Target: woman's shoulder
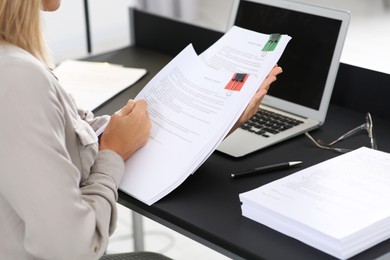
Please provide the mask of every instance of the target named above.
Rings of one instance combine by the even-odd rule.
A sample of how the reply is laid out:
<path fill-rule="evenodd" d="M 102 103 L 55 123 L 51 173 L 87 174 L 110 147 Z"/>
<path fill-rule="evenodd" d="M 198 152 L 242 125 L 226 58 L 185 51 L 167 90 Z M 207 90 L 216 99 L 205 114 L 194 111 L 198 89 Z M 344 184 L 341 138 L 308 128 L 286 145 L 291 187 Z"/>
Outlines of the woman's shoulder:
<path fill-rule="evenodd" d="M 10 92 L 18 92 L 22 91 L 27 94 L 32 94 L 39 95 L 53 91 L 56 91 L 56 80 L 44 63 L 40 61 L 28 52 L 22 49 L 12 45 L 0 45 L 0 80 L 2 83 L 3 90 L 6 89 Z"/>
<path fill-rule="evenodd" d="M 7 76 L 7 72 L 9 76 L 19 77 L 34 76 L 39 77 L 46 76 L 46 68 L 44 64 L 31 54 L 23 49 L 13 45 L 8 45 L 0 44 L 0 66 L 3 76 Z"/>

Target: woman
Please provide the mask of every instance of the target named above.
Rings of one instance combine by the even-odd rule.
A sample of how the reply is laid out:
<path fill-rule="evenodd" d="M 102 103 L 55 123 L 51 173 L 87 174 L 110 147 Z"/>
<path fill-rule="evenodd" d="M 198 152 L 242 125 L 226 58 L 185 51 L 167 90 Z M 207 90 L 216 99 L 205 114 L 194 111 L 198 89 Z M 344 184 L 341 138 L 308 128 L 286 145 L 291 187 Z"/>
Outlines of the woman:
<path fill-rule="evenodd" d="M 78 109 L 74 102 L 61 87 L 49 68 L 51 63 L 43 43 L 40 20 L 41 10 L 54 11 L 59 8 L 61 0 L 0 0 L 0 175 L 0 233 L 2 237 L 0 245 L 0 259 L 97 259 L 102 256 L 107 246 L 108 238 L 114 231 L 117 217 L 116 205 L 117 189 L 124 172 L 124 161 L 131 156 L 147 142 L 151 125 L 145 100 L 129 101 L 122 109 L 110 117 L 95 117 L 91 112 Z M 238 127 L 255 113 L 270 84 L 282 70 L 276 66 L 252 100 L 234 128 Z M 94 131 L 110 120 L 99 142 Z"/>

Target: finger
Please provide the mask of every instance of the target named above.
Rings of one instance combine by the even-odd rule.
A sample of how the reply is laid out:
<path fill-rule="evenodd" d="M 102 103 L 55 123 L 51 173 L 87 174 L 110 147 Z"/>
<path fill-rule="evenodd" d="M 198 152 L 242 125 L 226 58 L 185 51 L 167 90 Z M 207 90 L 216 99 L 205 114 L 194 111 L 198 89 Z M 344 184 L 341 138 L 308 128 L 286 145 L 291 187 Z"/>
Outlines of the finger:
<path fill-rule="evenodd" d="M 115 113 L 115 115 L 120 116 L 124 116 L 132 112 L 136 104 L 136 102 L 133 102 L 135 101 L 130 99 L 125 106 Z"/>
<path fill-rule="evenodd" d="M 147 102 L 144 100 L 140 100 L 136 102 L 133 111 L 133 113 L 136 113 L 140 115 L 141 116 L 146 116 L 146 118 L 149 118 L 149 114 L 147 108 Z"/>
<path fill-rule="evenodd" d="M 277 66 L 278 67 L 274 67 L 270 72 L 269 75 L 273 76 L 277 76 L 283 72 L 283 69 L 281 67 Z"/>
<path fill-rule="evenodd" d="M 281 67 L 278 66 L 273 68 L 267 77 L 266 77 L 261 86 L 261 88 L 267 91 L 269 90 L 271 84 L 277 80 L 277 75 L 278 75 L 283 72 Z"/>
<path fill-rule="evenodd" d="M 252 103 L 253 109 L 257 111 L 264 97 L 267 93 L 267 90 L 263 89 L 260 89 L 254 96 L 252 100 Z"/>
<path fill-rule="evenodd" d="M 245 112 L 247 119 L 248 119 L 254 115 L 255 115 L 259 108 L 264 97 L 267 93 L 267 90 L 261 89 L 253 96 L 253 97 L 249 104 L 248 105 Z"/>
<path fill-rule="evenodd" d="M 258 110 L 258 106 L 259 107 L 264 96 L 266 95 L 267 91 L 260 89 L 253 97 L 249 103 L 246 109 L 247 112 L 249 112 L 249 114 L 252 114 Z"/>
<path fill-rule="evenodd" d="M 269 75 L 276 76 L 283 72 L 282 68 L 279 66 L 275 66 L 275 68 L 274 66 L 268 74 L 269 77 Z"/>
<path fill-rule="evenodd" d="M 258 107 L 262 101 L 262 100 L 267 93 L 267 90 L 266 89 L 263 89 L 259 90 L 256 94 L 256 100 L 258 104 Z"/>
<path fill-rule="evenodd" d="M 135 103 L 134 110 L 141 111 L 147 111 L 147 104 L 145 100 L 139 100 Z"/>
<path fill-rule="evenodd" d="M 277 75 L 283 72 L 283 71 L 282 67 L 278 66 L 276 66 L 270 71 L 275 72 L 276 76 Z"/>
<path fill-rule="evenodd" d="M 261 85 L 260 89 L 265 90 L 267 92 L 269 89 L 271 84 L 277 80 L 276 76 L 272 76 L 270 75 L 266 77 L 266 78 Z"/>

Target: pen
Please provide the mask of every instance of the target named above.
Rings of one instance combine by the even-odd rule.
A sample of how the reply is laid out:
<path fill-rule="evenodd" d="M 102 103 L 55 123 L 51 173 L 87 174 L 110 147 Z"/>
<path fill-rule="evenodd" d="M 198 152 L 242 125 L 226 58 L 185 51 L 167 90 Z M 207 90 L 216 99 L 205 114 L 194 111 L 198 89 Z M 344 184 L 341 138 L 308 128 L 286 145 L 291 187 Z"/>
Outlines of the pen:
<path fill-rule="evenodd" d="M 231 176 L 231 178 L 237 178 L 241 177 L 254 175 L 257 174 L 271 171 L 284 169 L 289 168 L 293 166 L 298 165 L 302 163 L 302 161 L 291 161 L 293 162 L 288 162 L 280 163 L 272 165 L 265 166 L 252 169 L 236 173 L 232 173 Z"/>

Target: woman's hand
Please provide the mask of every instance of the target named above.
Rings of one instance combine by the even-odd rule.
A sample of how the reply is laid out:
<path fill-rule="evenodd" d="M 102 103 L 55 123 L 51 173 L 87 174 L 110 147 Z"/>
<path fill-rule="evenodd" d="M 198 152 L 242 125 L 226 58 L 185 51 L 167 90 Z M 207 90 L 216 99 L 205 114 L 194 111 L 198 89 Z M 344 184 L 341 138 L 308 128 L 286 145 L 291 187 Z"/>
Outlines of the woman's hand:
<path fill-rule="evenodd" d="M 147 105 L 146 101 L 142 100 L 137 101 L 129 100 L 127 105 L 113 115 L 101 137 L 99 150 L 109 149 L 117 153 L 125 160 L 135 153 L 138 149 L 145 145 L 150 135 L 150 131 L 151 125 L 147 109 Z"/>
<path fill-rule="evenodd" d="M 269 74 L 263 82 L 260 87 L 256 94 L 255 94 L 251 100 L 243 113 L 230 131 L 228 135 L 230 134 L 256 114 L 260 105 L 262 100 L 267 93 L 269 89 L 271 84 L 275 81 L 276 81 L 277 77 L 281 72 L 282 74 L 282 68 L 276 65 L 271 71 Z"/>

